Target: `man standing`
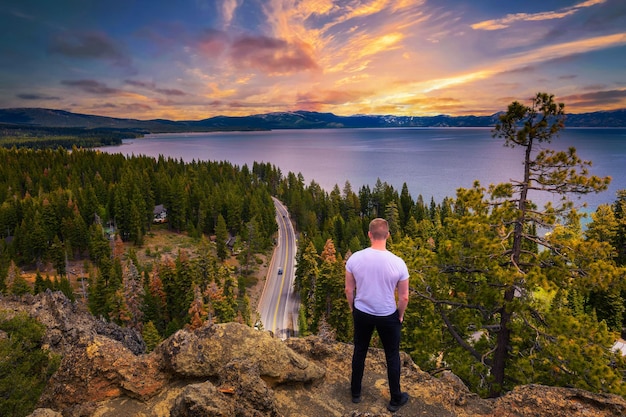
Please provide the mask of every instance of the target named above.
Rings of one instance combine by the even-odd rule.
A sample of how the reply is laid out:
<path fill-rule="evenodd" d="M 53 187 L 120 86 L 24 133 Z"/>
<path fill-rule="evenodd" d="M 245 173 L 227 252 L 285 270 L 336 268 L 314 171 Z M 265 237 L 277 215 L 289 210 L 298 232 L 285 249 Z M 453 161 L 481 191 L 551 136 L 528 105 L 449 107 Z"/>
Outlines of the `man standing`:
<path fill-rule="evenodd" d="M 400 390 L 400 359 L 399 348 L 403 318 L 409 299 L 409 275 L 407 266 L 403 260 L 386 249 L 386 241 L 389 236 L 389 227 L 386 220 L 379 218 L 370 221 L 368 236 L 371 242 L 370 247 L 356 252 L 350 256 L 346 263 L 345 292 L 354 319 L 354 349 L 352 363 L 351 393 L 353 403 L 361 402 L 361 388 L 366 356 L 374 329 L 376 329 L 384 348 L 386 359 L 388 378 L 391 399 L 387 407 L 389 411 L 394 412 L 407 403 L 409 396 Z M 396 289 L 398 294 L 397 307 L 395 295 Z"/>

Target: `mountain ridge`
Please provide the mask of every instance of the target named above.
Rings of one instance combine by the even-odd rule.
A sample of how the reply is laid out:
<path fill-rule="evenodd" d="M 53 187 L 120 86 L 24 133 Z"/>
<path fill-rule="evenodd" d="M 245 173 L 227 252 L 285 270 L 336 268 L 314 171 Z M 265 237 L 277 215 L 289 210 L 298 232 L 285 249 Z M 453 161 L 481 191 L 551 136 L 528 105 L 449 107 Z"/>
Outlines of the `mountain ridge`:
<path fill-rule="evenodd" d="M 26 127 L 53 128 L 66 127 L 90 129 L 119 129 L 147 133 L 260 130 L 289 129 L 352 128 L 417 127 L 492 127 L 497 122 L 499 113 L 488 116 L 451 116 L 447 115 L 425 116 L 365 115 L 340 116 L 333 114 L 300 110 L 289 112 L 278 112 L 240 116 L 216 116 L 199 120 L 188 120 L 176 121 L 164 119 L 143 120 L 128 118 L 118 118 L 69 112 L 64 110 L 40 108 L 0 108 L 0 125 L 9 126 L 13 128 Z M 607 128 L 626 127 L 626 109 L 575 114 L 567 114 L 566 127 L 602 127 Z"/>

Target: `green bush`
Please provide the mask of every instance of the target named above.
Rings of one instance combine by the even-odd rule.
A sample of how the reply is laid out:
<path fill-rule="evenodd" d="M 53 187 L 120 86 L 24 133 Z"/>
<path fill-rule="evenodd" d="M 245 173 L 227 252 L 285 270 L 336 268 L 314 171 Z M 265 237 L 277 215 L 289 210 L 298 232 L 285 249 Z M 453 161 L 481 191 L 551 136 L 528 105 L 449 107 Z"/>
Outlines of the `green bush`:
<path fill-rule="evenodd" d="M 0 339 L 0 416 L 9 417 L 28 416 L 35 408 L 38 400 L 49 378 L 56 370 L 60 363 L 60 356 L 42 349 L 42 343 L 45 332 L 45 327 L 34 319 L 22 312 L 8 319 L 5 312 L 0 311 L 0 328 L 5 334 Z"/>

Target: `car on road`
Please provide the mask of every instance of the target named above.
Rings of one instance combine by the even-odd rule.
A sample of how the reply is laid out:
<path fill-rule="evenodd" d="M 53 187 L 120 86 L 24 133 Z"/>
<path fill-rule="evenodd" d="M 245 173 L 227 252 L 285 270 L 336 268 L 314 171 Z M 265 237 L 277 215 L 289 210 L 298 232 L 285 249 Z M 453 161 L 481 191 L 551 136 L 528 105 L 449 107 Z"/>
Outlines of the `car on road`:
<path fill-rule="evenodd" d="M 282 275 L 283 274 L 283 270 L 282 268 L 278 268 L 278 275 Z"/>

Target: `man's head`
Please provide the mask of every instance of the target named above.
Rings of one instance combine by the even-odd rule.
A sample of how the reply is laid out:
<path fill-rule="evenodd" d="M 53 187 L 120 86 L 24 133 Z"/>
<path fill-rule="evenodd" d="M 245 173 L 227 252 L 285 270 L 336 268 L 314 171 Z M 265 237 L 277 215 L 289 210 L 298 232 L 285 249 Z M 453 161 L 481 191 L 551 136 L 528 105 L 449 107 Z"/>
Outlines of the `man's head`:
<path fill-rule="evenodd" d="M 376 218 L 371 221 L 369 225 L 369 232 L 371 240 L 386 240 L 389 234 L 389 227 L 388 222 L 384 219 L 380 218 Z"/>

